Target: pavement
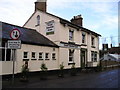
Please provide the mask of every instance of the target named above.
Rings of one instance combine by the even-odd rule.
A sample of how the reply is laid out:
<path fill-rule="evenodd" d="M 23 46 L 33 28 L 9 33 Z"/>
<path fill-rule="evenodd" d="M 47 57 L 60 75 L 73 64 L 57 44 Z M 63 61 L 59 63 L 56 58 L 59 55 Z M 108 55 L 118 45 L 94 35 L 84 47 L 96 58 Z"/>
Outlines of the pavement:
<path fill-rule="evenodd" d="M 64 78 L 61 78 L 56 75 L 49 75 L 47 76 L 47 80 L 42 80 L 41 81 L 40 76 L 29 76 L 29 81 L 27 82 L 20 82 L 20 79 L 16 78 L 15 77 L 15 81 L 13 84 L 11 80 L 5 80 L 1 83 L 3 83 L 2 87 L 3 89 L 6 88 L 120 88 L 120 68 L 116 68 L 118 69 L 113 69 L 107 70 L 100 72 L 80 72 L 76 74 L 78 75 L 74 76 L 70 76 L 69 74 L 65 74 Z"/>

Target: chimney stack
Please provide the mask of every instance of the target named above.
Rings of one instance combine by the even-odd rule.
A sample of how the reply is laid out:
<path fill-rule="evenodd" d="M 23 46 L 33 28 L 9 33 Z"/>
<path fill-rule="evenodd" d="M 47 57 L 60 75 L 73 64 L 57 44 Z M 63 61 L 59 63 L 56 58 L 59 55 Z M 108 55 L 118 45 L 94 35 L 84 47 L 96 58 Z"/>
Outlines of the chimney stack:
<path fill-rule="evenodd" d="M 110 45 L 112 49 L 112 44 L 110 44 Z"/>
<path fill-rule="evenodd" d="M 71 22 L 77 25 L 82 26 L 83 26 L 83 19 L 81 15 L 77 15 L 79 16 L 74 16 L 71 20 Z"/>
<path fill-rule="evenodd" d="M 47 6 L 47 0 L 37 0 L 35 3 L 35 11 L 38 10 L 45 12 L 46 12 Z"/>

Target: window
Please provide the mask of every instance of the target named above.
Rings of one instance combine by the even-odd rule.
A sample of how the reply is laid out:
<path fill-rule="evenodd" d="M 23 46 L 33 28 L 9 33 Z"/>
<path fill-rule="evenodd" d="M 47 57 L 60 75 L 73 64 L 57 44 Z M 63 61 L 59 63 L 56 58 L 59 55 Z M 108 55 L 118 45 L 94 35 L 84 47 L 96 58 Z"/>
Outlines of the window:
<path fill-rule="evenodd" d="M 86 35 L 83 31 L 82 36 L 82 43 L 85 43 L 85 39 Z"/>
<path fill-rule="evenodd" d="M 91 54 L 91 59 L 93 62 L 97 62 L 97 52 L 92 51 Z"/>
<path fill-rule="evenodd" d="M 55 60 L 56 60 L 56 54 L 54 53 L 52 53 L 52 59 Z"/>
<path fill-rule="evenodd" d="M 40 16 L 38 14 L 37 19 L 37 25 L 40 25 Z"/>
<path fill-rule="evenodd" d="M 73 41 L 74 33 L 74 31 L 69 30 L 69 40 Z"/>
<path fill-rule="evenodd" d="M 1 48 L 2 54 L 2 61 L 10 61 L 11 59 L 11 52 L 12 54 L 11 49 L 9 49 Z M 0 59 L 0 61 L 1 61 L 1 60 Z"/>
<path fill-rule="evenodd" d="M 28 61 L 29 60 L 28 56 L 28 52 L 23 52 L 23 61 Z"/>
<path fill-rule="evenodd" d="M 32 55 L 31 60 L 36 60 L 36 53 L 34 52 L 32 52 Z"/>
<path fill-rule="evenodd" d="M 28 59 L 28 52 L 24 52 L 23 57 L 24 59 Z"/>
<path fill-rule="evenodd" d="M 45 60 L 49 60 L 49 53 L 45 53 Z"/>
<path fill-rule="evenodd" d="M 97 59 L 97 53 L 94 53 L 94 60 L 96 63 Z"/>
<path fill-rule="evenodd" d="M 1 56 L 0 61 L 11 61 L 12 59 L 12 50 L 10 49 L 5 48 L 7 47 L 7 41 L 5 41 L 3 40 L 0 47 L 0 51 L 2 52 L 0 56 L 0 58 Z"/>
<path fill-rule="evenodd" d="M 71 50 L 70 48 L 69 53 L 69 62 L 72 62 L 74 58 L 74 50 Z"/>
<path fill-rule="evenodd" d="M 95 45 L 95 41 L 94 37 L 91 37 L 91 43 L 93 47 Z"/>
<path fill-rule="evenodd" d="M 39 54 L 39 60 L 43 60 L 43 53 L 41 51 Z"/>

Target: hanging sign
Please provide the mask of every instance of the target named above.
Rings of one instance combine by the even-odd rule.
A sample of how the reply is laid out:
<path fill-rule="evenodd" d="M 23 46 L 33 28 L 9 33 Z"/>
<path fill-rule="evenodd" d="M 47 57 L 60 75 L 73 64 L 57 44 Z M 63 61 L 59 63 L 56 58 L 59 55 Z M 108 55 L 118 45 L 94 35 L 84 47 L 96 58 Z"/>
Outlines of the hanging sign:
<path fill-rule="evenodd" d="M 53 34 L 54 34 L 54 29 L 55 31 L 54 26 L 55 28 L 55 23 L 53 19 L 52 21 L 46 22 L 46 35 Z"/>

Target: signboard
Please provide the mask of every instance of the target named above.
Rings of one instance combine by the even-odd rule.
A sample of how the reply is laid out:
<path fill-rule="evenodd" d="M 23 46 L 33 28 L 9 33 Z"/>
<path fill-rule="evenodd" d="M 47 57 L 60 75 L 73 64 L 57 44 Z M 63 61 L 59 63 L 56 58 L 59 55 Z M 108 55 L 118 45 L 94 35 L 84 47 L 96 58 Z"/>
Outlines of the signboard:
<path fill-rule="evenodd" d="M 54 34 L 55 27 L 54 29 L 55 26 L 55 23 L 53 19 L 52 21 L 46 22 L 46 35 L 53 34 Z"/>
<path fill-rule="evenodd" d="M 20 49 L 21 47 L 21 40 L 8 40 L 8 49 Z"/>
<path fill-rule="evenodd" d="M 20 31 L 17 29 L 13 29 L 10 34 L 11 39 L 16 40 L 20 37 Z"/>

